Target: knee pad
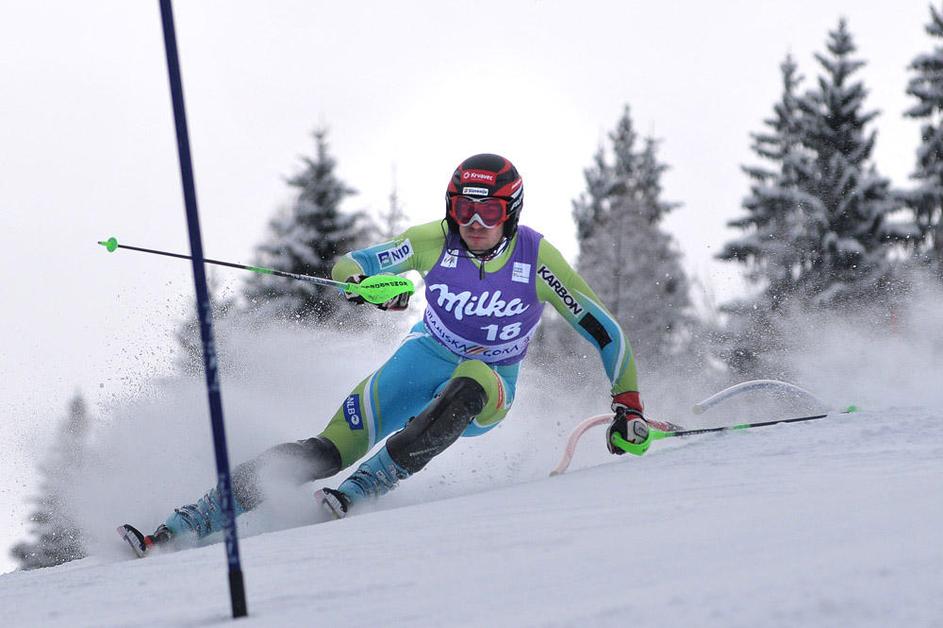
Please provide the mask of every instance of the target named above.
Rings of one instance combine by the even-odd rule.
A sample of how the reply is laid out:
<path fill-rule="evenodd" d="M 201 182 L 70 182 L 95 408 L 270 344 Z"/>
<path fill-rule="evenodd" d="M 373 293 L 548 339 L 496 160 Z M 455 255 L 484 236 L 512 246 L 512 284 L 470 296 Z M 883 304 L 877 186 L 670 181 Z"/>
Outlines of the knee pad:
<path fill-rule="evenodd" d="M 493 377 L 491 368 L 485 363 L 479 360 L 465 360 L 458 365 L 453 372 L 452 378 L 465 377 L 479 380 L 479 383 L 486 381 Z"/>
<path fill-rule="evenodd" d="M 496 424 L 506 415 L 511 403 L 505 382 L 497 371 L 480 360 L 468 360 L 462 362 L 454 371 L 452 377 L 468 377 L 474 379 L 484 388 L 486 395 L 486 403 L 484 409 L 477 414 L 475 422 L 479 427 L 486 429 Z"/>
<path fill-rule="evenodd" d="M 486 391 L 476 380 L 469 377 L 456 377 L 450 380 L 439 396 L 432 401 L 420 414 L 415 417 L 401 430 L 388 439 L 386 446 L 389 453 L 394 462 L 411 474 L 420 470 L 435 456 L 442 452 L 458 438 L 475 416 L 481 412 L 487 401 Z"/>

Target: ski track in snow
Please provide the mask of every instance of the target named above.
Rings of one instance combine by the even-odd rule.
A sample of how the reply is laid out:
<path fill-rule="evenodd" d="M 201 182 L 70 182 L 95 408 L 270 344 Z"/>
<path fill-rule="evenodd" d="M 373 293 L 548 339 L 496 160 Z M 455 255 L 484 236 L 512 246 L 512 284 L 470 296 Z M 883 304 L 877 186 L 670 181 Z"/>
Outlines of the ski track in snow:
<path fill-rule="evenodd" d="M 928 407 L 887 408 L 819 421 L 659 442 L 643 458 L 577 458 L 569 474 L 420 503 L 413 497 L 394 494 L 377 510 L 338 521 L 249 536 L 240 543 L 250 616 L 238 625 L 463 626 L 943 626 L 943 414 Z M 106 551 L 60 567 L 0 575 L 0 602 L 5 626 L 202 626 L 224 624 L 229 616 L 224 550 L 220 544 L 136 560 L 123 560 L 117 535 Z M 437 474 L 435 461 L 414 482 L 425 476 L 427 487 Z"/>

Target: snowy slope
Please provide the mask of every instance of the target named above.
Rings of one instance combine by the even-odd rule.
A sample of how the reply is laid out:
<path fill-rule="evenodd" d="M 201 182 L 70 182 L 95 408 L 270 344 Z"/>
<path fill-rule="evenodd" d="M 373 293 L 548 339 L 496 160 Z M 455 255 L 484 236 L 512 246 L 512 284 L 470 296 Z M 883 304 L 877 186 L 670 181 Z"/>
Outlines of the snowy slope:
<path fill-rule="evenodd" d="M 806 423 L 656 443 L 646 456 L 587 466 L 580 457 L 569 474 L 461 496 L 366 513 L 345 520 L 252 536 L 241 543 L 251 617 L 239 625 L 423 626 L 943 626 L 943 417 L 937 409 L 898 407 Z M 220 544 L 141 560 L 121 560 L 118 549 L 57 568 L 0 576 L 0 606 L 5 626 L 207 625 L 228 618 L 224 550 Z"/>

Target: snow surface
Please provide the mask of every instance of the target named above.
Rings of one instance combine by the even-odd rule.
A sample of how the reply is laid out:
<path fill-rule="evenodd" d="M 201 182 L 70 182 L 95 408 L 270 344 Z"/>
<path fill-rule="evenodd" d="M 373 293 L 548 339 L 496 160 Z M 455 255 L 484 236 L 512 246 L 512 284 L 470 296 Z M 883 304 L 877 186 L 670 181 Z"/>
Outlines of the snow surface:
<path fill-rule="evenodd" d="M 835 406 L 856 402 L 865 410 L 824 420 L 657 442 L 644 457 L 613 458 L 604 451 L 601 428 L 586 434 L 568 474 L 549 479 L 569 432 L 583 417 L 605 411 L 607 385 L 595 355 L 580 364 L 525 364 L 514 410 L 501 426 L 482 438 L 462 439 L 375 507 L 345 520 L 318 524 L 312 486 L 274 491 L 264 506 L 240 519 L 241 552 L 251 615 L 239 625 L 457 626 L 943 626 L 943 332 L 939 325 L 939 294 L 911 306 L 886 330 L 804 316 L 796 325 L 789 367 L 800 384 Z M 0 575 L 2 626 L 87 626 L 216 625 L 230 617 L 225 557 L 222 544 L 135 560 L 112 530 L 125 520 L 150 529 L 178 505 L 192 501 L 208 488 L 214 469 L 202 380 L 195 378 L 153 382 L 111 408 L 82 467 L 74 470 L 70 510 L 86 534 L 89 558 L 53 568 Z M 352 385 L 394 348 L 404 329 L 389 327 L 351 337 L 303 330 L 220 333 L 224 401 L 231 460 L 242 461 L 274 443 L 315 434 Z M 689 372 L 657 375 L 643 371 L 643 389 L 651 415 L 701 427 L 806 413 L 785 399 L 743 398 L 742 403 L 726 402 L 695 418 L 683 410 L 719 387 Z"/>
<path fill-rule="evenodd" d="M 240 543 L 251 616 L 239 625 L 663 626 L 674 625 L 763 626 L 943 626 L 943 415 L 918 408 L 887 408 L 884 412 L 834 416 L 828 420 L 658 443 L 645 458 L 629 458 L 505 488 L 363 514 L 339 521 L 256 535 Z M 205 625 L 225 621 L 229 611 L 223 546 L 218 544 L 139 560 L 100 555 L 55 568 L 0 576 L 0 599 L 5 625 Z"/>

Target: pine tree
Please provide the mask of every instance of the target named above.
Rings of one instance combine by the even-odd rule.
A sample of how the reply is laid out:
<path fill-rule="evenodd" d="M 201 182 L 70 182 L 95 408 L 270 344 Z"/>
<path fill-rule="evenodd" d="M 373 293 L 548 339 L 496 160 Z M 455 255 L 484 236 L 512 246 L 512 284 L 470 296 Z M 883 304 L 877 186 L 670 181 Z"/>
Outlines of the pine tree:
<path fill-rule="evenodd" d="M 328 277 L 336 258 L 348 251 L 363 246 L 368 229 L 364 212 L 342 212 L 339 205 L 356 191 L 335 176 L 336 161 L 328 152 L 327 130 L 315 130 L 316 154 L 314 158 L 303 157 L 304 168 L 286 182 L 298 192 L 291 206 L 270 221 L 270 239 L 257 247 L 256 265 L 295 273 Z M 336 289 L 319 286 L 309 282 L 289 280 L 261 274 L 250 276 L 245 287 L 245 296 L 252 305 L 279 315 L 305 319 L 326 320 L 334 313 L 339 303 Z"/>
<path fill-rule="evenodd" d="M 750 193 L 741 203 L 747 215 L 727 223 L 732 227 L 745 231 L 744 235 L 727 243 L 717 257 L 747 265 L 747 279 L 759 289 L 757 293 L 725 304 L 722 309 L 728 316 L 723 329 L 713 335 L 721 356 L 734 371 L 743 374 L 767 372 L 773 366 L 760 358 L 781 343 L 772 316 L 790 301 L 797 291 L 797 280 L 803 268 L 809 265 L 811 254 L 816 248 L 806 224 L 812 200 L 800 187 L 801 174 L 809 169 L 810 153 L 802 144 L 797 91 L 802 79 L 790 54 L 780 66 L 783 89 L 781 99 L 773 106 L 773 116 L 764 120 L 765 132 L 751 134 L 753 151 L 766 165 L 744 166 L 743 170 L 751 180 Z"/>
<path fill-rule="evenodd" d="M 76 395 L 70 403 L 69 414 L 60 427 L 56 441 L 50 453 L 39 467 L 43 477 L 40 487 L 43 495 L 34 500 L 35 509 L 30 516 L 32 540 L 20 542 L 11 549 L 11 555 L 20 563 L 20 568 L 26 570 L 53 566 L 86 556 L 81 531 L 71 519 L 67 502 L 70 475 L 82 464 L 84 442 L 90 426 L 85 402 L 80 395 Z"/>
<path fill-rule="evenodd" d="M 584 170 L 584 176 L 587 186 L 586 193 L 581 193 L 579 198 L 572 203 L 573 207 L 572 215 L 577 226 L 577 240 L 581 242 L 589 238 L 593 233 L 595 228 L 602 220 L 607 210 L 607 199 L 612 183 L 612 174 L 609 167 L 605 162 L 605 152 L 601 145 L 594 156 L 594 165 Z"/>
<path fill-rule="evenodd" d="M 640 360 L 651 366 L 658 366 L 677 350 L 682 335 L 691 323 L 688 281 L 680 264 L 680 254 L 671 237 L 659 226 L 665 215 L 678 206 L 661 200 L 661 176 L 667 167 L 657 160 L 657 141 L 647 138 L 641 151 L 636 147 L 637 139 L 627 105 L 611 136 L 613 164 L 607 164 L 603 153 L 597 153 L 594 167 L 586 171 L 588 200 L 584 198 L 573 206 L 578 227 L 582 222 L 578 268 L 626 331 Z"/>
<path fill-rule="evenodd" d="M 780 100 L 774 105 L 773 117 L 764 120 L 767 132 L 751 134 L 753 151 L 771 166 L 746 166 L 742 168 L 751 180 L 750 193 L 742 203 L 747 216 L 726 223 L 732 227 L 744 230 L 746 234 L 726 244 L 717 258 L 736 261 L 747 265 L 747 279 L 761 287 L 762 293 L 758 303 L 750 303 L 764 310 L 774 310 L 789 300 L 796 287 L 796 275 L 809 261 L 809 252 L 815 249 L 807 234 L 805 210 L 812 201 L 799 186 L 800 173 L 808 169 L 809 155 L 801 143 L 798 105 L 796 91 L 802 79 L 790 54 L 780 66 L 784 91 Z"/>
<path fill-rule="evenodd" d="M 815 54 L 825 73 L 819 77 L 817 87 L 798 100 L 802 144 L 815 155 L 808 163 L 799 164 L 798 184 L 810 202 L 807 219 L 802 221 L 803 232 L 799 243 L 802 266 L 796 276 L 797 288 L 808 303 L 835 306 L 872 300 L 887 286 L 892 274 L 887 254 L 893 240 L 904 235 L 887 222 L 887 217 L 896 207 L 896 200 L 890 189 L 888 180 L 878 174 L 870 159 L 877 133 L 866 128 L 879 112 L 862 112 L 867 91 L 861 81 L 853 81 L 852 75 L 866 63 L 852 57 L 856 49 L 845 20 L 841 18 L 837 30 L 829 32 L 826 54 Z M 808 238 L 809 245 L 802 244 Z"/>
<path fill-rule="evenodd" d="M 912 177 L 918 184 L 916 188 L 905 193 L 903 197 L 914 216 L 915 230 L 914 243 L 920 257 L 932 267 L 939 277 L 943 280 L 943 46 L 937 46 L 931 53 L 921 54 L 914 58 L 909 67 L 915 74 L 908 83 L 907 93 L 917 99 L 918 103 L 905 112 L 906 116 L 925 121 L 921 129 L 921 142 L 917 154 L 917 165 Z M 943 15 L 931 5 L 931 19 L 924 29 L 931 37 L 943 39 Z"/>

